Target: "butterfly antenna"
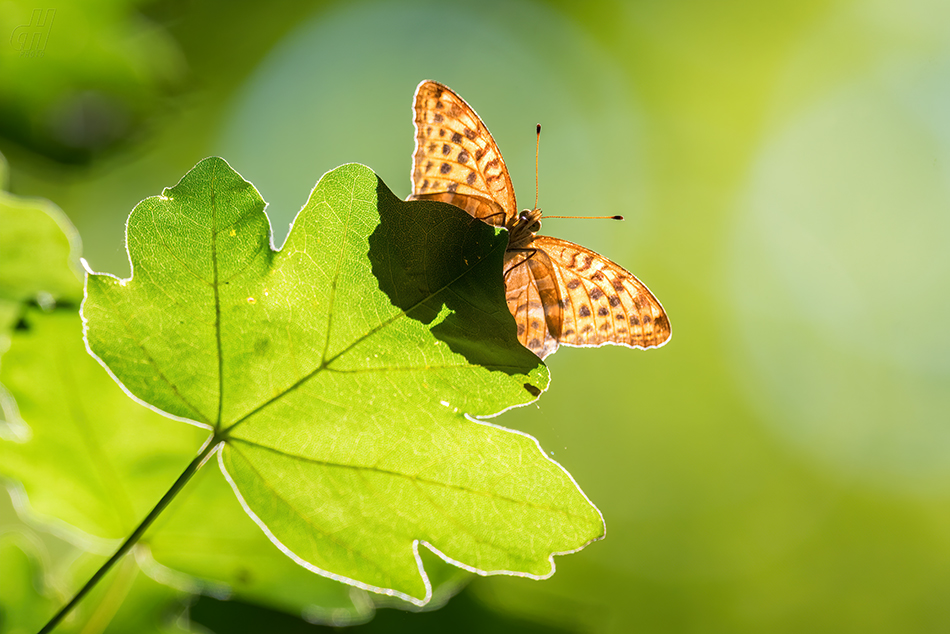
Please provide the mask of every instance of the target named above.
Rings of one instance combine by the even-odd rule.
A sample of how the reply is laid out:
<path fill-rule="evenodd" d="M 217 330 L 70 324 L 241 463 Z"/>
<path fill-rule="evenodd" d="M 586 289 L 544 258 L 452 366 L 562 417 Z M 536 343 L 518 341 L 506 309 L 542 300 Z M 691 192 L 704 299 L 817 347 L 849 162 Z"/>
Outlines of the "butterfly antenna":
<path fill-rule="evenodd" d="M 601 219 L 620 220 L 624 220 L 623 216 L 618 215 L 608 216 L 570 216 L 550 215 L 546 215 L 542 217 L 545 219 L 557 218 L 566 219 Z"/>
<path fill-rule="evenodd" d="M 534 209 L 538 209 L 539 191 L 539 172 L 538 168 L 539 160 L 539 149 L 541 128 L 541 124 L 539 123 L 536 128 L 537 141 L 536 142 L 536 197 L 534 205 Z"/>

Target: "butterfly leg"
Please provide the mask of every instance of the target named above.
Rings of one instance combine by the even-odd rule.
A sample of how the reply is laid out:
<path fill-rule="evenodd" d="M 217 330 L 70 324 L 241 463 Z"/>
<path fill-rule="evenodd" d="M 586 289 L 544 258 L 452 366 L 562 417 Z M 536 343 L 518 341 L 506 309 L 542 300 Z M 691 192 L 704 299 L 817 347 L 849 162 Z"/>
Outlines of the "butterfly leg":
<path fill-rule="evenodd" d="M 538 249 L 532 248 L 510 248 L 507 252 L 524 252 L 529 254 L 525 258 L 508 269 L 504 272 L 504 277 L 507 277 L 509 273 L 519 266 L 525 264 L 537 254 Z"/>

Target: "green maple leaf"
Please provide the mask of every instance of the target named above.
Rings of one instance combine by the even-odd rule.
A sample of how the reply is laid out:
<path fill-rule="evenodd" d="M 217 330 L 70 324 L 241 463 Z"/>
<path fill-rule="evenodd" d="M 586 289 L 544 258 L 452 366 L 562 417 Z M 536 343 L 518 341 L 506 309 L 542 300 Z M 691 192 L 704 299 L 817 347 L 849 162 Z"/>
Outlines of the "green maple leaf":
<path fill-rule="evenodd" d="M 331 171 L 318 183 L 281 250 L 273 250 L 264 204 L 256 190 L 220 159 L 206 159 L 163 195 L 145 200 L 131 213 L 127 234 L 133 277 L 127 280 L 89 273 L 83 310 L 88 347 L 133 396 L 168 415 L 208 428 L 214 436 L 202 456 L 217 452 L 217 463 L 247 512 L 278 547 L 306 569 L 422 605 L 432 596 L 419 554 L 420 543 L 449 561 L 481 574 L 502 572 L 542 578 L 553 573 L 553 555 L 577 550 L 603 534 L 602 518 L 561 467 L 546 457 L 533 438 L 468 417 L 490 415 L 534 399 L 547 384 L 546 367 L 517 343 L 500 273 L 508 237 L 447 204 L 399 201 L 368 168 L 352 164 Z"/>

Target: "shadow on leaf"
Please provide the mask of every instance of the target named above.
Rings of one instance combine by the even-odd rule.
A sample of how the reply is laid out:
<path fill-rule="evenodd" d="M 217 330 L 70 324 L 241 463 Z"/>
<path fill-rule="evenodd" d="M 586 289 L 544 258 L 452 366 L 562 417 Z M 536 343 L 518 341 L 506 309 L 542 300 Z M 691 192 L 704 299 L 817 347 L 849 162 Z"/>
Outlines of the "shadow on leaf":
<path fill-rule="evenodd" d="M 369 239 L 369 255 L 374 275 L 391 302 L 412 318 L 429 326 L 433 334 L 454 352 L 462 355 L 471 363 L 509 374 L 525 374 L 541 364 L 540 360 L 517 341 L 515 322 L 507 308 L 502 270 L 504 256 L 508 241 L 506 233 L 476 219 L 459 208 L 440 202 L 400 200 L 378 179 L 377 192 L 380 223 Z M 534 395 L 537 387 L 525 386 Z"/>

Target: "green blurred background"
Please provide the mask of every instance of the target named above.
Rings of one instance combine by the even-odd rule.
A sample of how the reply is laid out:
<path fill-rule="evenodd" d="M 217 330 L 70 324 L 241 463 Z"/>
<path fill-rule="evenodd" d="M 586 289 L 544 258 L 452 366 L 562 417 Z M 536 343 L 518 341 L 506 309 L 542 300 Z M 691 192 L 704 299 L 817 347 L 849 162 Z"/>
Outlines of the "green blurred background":
<path fill-rule="evenodd" d="M 500 577 L 477 579 L 442 611 L 421 615 L 387 610 L 360 631 L 751 632 L 945 632 L 950 630 L 950 111 L 950 4 L 937 0 L 510 1 L 500 2 L 189 2 L 58 2 L 42 55 L 22 55 L 15 28 L 30 22 L 35 2 L 0 0 L 0 150 L 8 159 L 10 192 L 51 199 L 79 228 L 91 269 L 127 275 L 123 223 L 136 202 L 173 184 L 203 156 L 220 155 L 262 192 L 278 243 L 321 174 L 351 160 L 371 166 L 399 196 L 407 196 L 413 139 L 411 100 L 416 83 L 430 77 L 453 87 L 480 113 L 502 149 L 523 207 L 534 201 L 534 123 L 544 124 L 540 163 L 540 206 L 551 214 L 624 214 L 625 223 L 550 219 L 542 231 L 594 248 L 630 269 L 652 289 L 669 312 L 675 336 L 661 351 L 563 349 L 549 360 L 553 384 L 536 405 L 506 413 L 495 422 L 531 433 L 571 474 L 606 517 L 607 539 L 559 560 L 555 577 L 542 582 Z M 192 618 L 217 632 L 320 630 L 298 619 L 206 598 L 191 607 Z M 1 501 L 0 524 L 14 524 L 8 499 Z"/>

